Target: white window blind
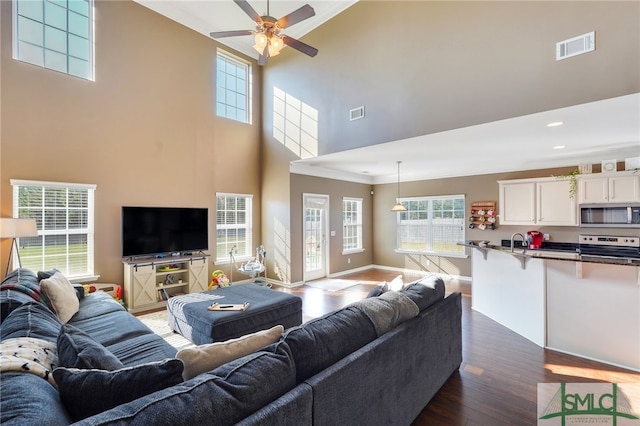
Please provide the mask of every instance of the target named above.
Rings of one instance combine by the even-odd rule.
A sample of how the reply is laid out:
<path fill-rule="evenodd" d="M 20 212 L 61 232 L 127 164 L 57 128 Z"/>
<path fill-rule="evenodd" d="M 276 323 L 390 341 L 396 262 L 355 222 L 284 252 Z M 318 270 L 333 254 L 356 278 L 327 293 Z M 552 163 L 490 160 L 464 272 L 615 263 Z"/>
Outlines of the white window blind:
<path fill-rule="evenodd" d="M 216 194 L 216 262 L 226 262 L 231 261 L 230 253 L 233 251 L 235 257 L 239 259 L 251 257 L 253 252 L 252 241 L 252 195 L 240 194 Z"/>
<path fill-rule="evenodd" d="M 362 199 L 358 198 L 351 198 L 345 197 L 343 200 L 343 252 L 362 250 Z"/>
<path fill-rule="evenodd" d="M 18 243 L 22 266 L 35 271 L 57 269 L 70 279 L 94 276 L 94 199 L 95 185 L 16 180 L 12 179 L 13 193 L 13 216 L 17 218 L 28 218 L 35 219 L 39 236 L 19 238 Z"/>
<path fill-rule="evenodd" d="M 397 249 L 401 251 L 427 252 L 442 255 L 464 255 L 464 247 L 457 244 L 459 242 L 464 242 L 465 234 L 465 195 L 450 195 L 452 196 L 418 197 L 401 199 L 400 201 L 408 210 L 397 214 Z"/>
<path fill-rule="evenodd" d="M 222 51 L 218 51 L 216 65 L 216 114 L 221 117 L 232 119 L 244 123 L 251 123 L 251 112 L 250 108 L 251 94 L 251 69 L 250 64 Z"/>
<path fill-rule="evenodd" d="M 14 32 L 13 57 L 18 60 L 93 81 L 93 0 L 14 0 L 13 6 L 13 26 Z"/>

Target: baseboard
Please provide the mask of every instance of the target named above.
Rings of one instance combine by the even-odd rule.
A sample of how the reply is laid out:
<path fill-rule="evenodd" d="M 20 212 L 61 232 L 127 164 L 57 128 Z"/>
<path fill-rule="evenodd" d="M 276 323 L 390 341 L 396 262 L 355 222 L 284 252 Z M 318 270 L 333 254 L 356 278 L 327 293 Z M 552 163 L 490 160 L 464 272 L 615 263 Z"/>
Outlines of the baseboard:
<path fill-rule="evenodd" d="M 372 269 L 377 269 L 395 272 L 405 275 L 414 275 L 421 276 L 436 275 L 440 277 L 445 281 L 455 280 L 463 282 L 467 282 L 471 283 L 471 277 L 447 274 L 434 273 L 432 272 L 387 266 L 371 264 L 366 266 L 351 269 L 334 273 L 328 275 L 327 278 L 338 278 L 347 275 Z M 266 282 L 273 285 L 276 285 L 287 288 L 295 288 L 304 285 L 305 281 L 299 281 L 292 283 L 287 283 L 274 279 L 268 278 Z M 240 284 L 253 282 L 253 280 L 243 280 L 245 281 L 234 282 L 234 284 Z"/>

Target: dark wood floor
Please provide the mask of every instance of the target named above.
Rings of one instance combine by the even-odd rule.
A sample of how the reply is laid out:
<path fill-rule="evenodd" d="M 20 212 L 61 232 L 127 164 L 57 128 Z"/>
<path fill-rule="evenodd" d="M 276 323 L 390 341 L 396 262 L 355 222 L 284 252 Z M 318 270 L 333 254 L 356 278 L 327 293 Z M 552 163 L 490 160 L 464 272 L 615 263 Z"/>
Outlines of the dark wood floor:
<path fill-rule="evenodd" d="M 462 291 L 463 315 L 462 319 L 463 337 L 463 362 L 458 372 L 454 373 L 441 389 L 414 421 L 412 426 L 435 425 L 484 425 L 488 426 L 511 425 L 535 425 L 537 421 L 537 383 L 550 383 L 610 382 L 617 383 L 640 382 L 639 373 L 541 348 L 528 340 L 481 314 L 471 309 L 471 286 L 463 283 L 447 282 L 447 292 Z M 372 287 L 383 281 L 391 281 L 398 273 L 379 270 L 368 270 L 364 272 L 340 277 L 341 280 L 353 280 L 356 284 L 343 290 L 328 292 L 321 289 L 305 286 L 289 289 L 273 287 L 278 290 L 290 292 L 303 298 L 303 315 L 308 318 L 316 317 L 365 297 Z M 418 277 L 405 275 L 403 280 L 408 283 Z"/>

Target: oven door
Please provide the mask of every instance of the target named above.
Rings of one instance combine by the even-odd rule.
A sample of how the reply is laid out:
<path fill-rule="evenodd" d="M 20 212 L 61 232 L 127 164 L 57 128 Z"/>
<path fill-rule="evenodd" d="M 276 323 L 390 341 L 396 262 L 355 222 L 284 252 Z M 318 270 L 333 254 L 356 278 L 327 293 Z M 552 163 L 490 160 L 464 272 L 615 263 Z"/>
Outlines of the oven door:
<path fill-rule="evenodd" d="M 640 205 L 616 204 L 593 204 L 589 205 L 580 205 L 580 227 L 612 227 L 635 228 L 640 228 Z"/>

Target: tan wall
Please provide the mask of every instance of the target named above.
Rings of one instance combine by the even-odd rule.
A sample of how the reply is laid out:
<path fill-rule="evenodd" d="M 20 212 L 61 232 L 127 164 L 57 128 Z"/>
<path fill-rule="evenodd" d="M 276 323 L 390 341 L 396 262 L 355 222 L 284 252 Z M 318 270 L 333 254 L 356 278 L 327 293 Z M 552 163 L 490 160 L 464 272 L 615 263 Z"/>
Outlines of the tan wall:
<path fill-rule="evenodd" d="M 373 261 L 372 239 L 374 234 L 373 225 L 373 197 L 371 193 L 372 185 L 354 183 L 295 174 L 291 174 L 291 234 L 300 237 L 292 239 L 291 246 L 292 282 L 297 282 L 303 279 L 304 252 L 303 245 L 303 193 L 329 195 L 329 231 L 335 231 L 335 236 L 328 236 L 329 252 L 329 274 L 370 265 Z M 342 255 L 343 234 L 342 223 L 342 201 L 343 197 L 363 198 L 363 242 L 364 252 Z"/>
<path fill-rule="evenodd" d="M 11 59 L 11 2 L 0 1 L 2 25 L 1 100 L 2 137 L 0 183 L 2 216 L 12 215 L 10 178 L 96 184 L 95 270 L 103 282 L 122 282 L 120 211 L 123 205 L 183 206 L 208 207 L 210 216 L 209 246 L 211 255 L 215 253 L 215 192 L 232 192 L 254 194 L 254 240 L 259 240 L 261 211 L 260 186 L 260 69 L 254 65 L 254 125 L 248 125 L 215 117 L 215 74 L 216 42 L 145 8 L 132 1 L 95 1 L 95 37 L 96 53 L 95 82 L 79 79 Z M 6 264 L 9 247 L 3 240 L 1 263 Z"/>

